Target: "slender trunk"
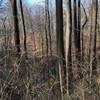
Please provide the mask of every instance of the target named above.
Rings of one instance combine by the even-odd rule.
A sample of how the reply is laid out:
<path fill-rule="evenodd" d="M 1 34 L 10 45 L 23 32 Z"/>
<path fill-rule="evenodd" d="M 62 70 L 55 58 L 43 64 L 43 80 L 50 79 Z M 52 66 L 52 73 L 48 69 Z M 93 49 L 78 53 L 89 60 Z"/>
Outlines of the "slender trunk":
<path fill-rule="evenodd" d="M 18 19 L 17 6 L 17 0 L 12 0 L 11 3 L 13 12 L 14 20 L 14 29 L 15 33 L 14 36 L 15 42 L 16 50 L 19 55 L 20 51 L 20 37 L 19 28 Z"/>
<path fill-rule="evenodd" d="M 81 0 L 78 0 L 78 29 L 77 38 L 77 42 L 78 54 L 77 52 L 78 58 L 78 62 L 82 61 L 81 60 L 81 38 L 80 40 L 81 34 Z"/>
<path fill-rule="evenodd" d="M 22 0 L 20 0 L 21 13 L 23 26 L 24 36 L 24 51 L 27 52 L 26 39 L 26 34 L 25 23 L 23 10 Z"/>
<path fill-rule="evenodd" d="M 50 55 L 52 55 L 52 44 L 51 31 L 51 25 L 50 12 L 48 7 L 48 26 L 49 32 L 48 30 L 49 36 L 49 43 L 50 51 Z"/>
<path fill-rule="evenodd" d="M 63 100 L 63 94 L 62 83 L 62 72 L 63 70 L 64 73 L 63 78 L 64 76 L 64 80 L 65 78 L 65 72 L 64 71 L 66 71 L 63 65 L 63 59 L 65 58 L 64 55 L 64 38 L 63 34 L 64 36 L 63 29 L 63 1 L 61 0 L 56 0 L 56 28 L 57 42 L 57 55 L 61 58 L 58 60 L 59 70 L 60 71 L 61 71 L 60 73 L 61 75 L 59 75 L 60 77 L 60 86 L 61 90 L 60 88 L 61 92 L 61 96 Z"/>
<path fill-rule="evenodd" d="M 80 41 L 82 41 L 81 48 L 81 54 L 82 60 L 84 63 L 84 33 L 83 35 L 84 31 L 84 28 L 87 23 L 88 20 L 86 11 L 83 5 L 81 3 L 85 16 L 85 20 L 82 26 L 82 31 L 81 32 L 82 36 L 82 40 Z"/>
<path fill-rule="evenodd" d="M 47 15 L 47 0 L 45 0 L 45 32 L 46 44 L 46 55 L 48 58 L 48 51 L 49 53 L 48 46 L 48 37 L 47 24 L 47 18 L 48 20 Z"/>
<path fill-rule="evenodd" d="M 95 16 L 94 14 L 95 18 L 94 21 L 95 19 L 94 23 L 95 27 L 94 25 L 94 39 L 93 52 L 93 57 L 94 59 L 92 63 L 93 67 L 92 65 L 93 69 L 93 74 L 96 74 L 98 72 L 96 71 L 97 61 L 96 56 L 97 52 L 96 54 L 97 41 L 97 22 L 98 8 L 98 0 L 93 0 L 94 8 L 95 13 L 94 11 Z"/>
<path fill-rule="evenodd" d="M 72 37 L 71 39 L 72 35 L 72 15 L 71 4 L 71 0 L 66 0 L 67 2 L 67 6 L 66 17 L 67 15 L 66 20 L 66 25 L 67 23 L 66 30 L 65 43 L 65 48 L 66 52 L 65 50 L 66 62 L 66 71 L 67 77 L 66 75 L 67 87 L 67 94 L 70 94 L 71 93 L 71 89 L 73 88 L 71 84 L 72 82 L 71 81 L 73 76 L 72 71 L 72 64 L 71 51 L 71 43 Z"/>
<path fill-rule="evenodd" d="M 92 0 L 92 12 L 93 10 L 92 14 L 92 18 L 91 31 L 91 41 L 90 41 L 92 45 L 91 46 L 91 51 L 90 58 L 91 60 L 89 61 L 93 64 L 91 64 L 92 71 L 92 75 L 96 75 L 97 71 L 96 70 L 96 65 L 97 61 L 96 60 L 96 46 L 97 32 L 97 19 L 98 5 L 98 0 Z"/>
<path fill-rule="evenodd" d="M 78 14 L 77 19 L 78 17 L 77 24 L 78 24 L 77 28 L 78 26 L 77 30 L 78 28 L 77 35 L 77 63 L 79 75 L 79 78 L 82 79 L 83 78 L 83 74 L 81 73 L 82 69 L 80 65 L 82 60 L 82 56 L 81 53 L 82 55 L 81 48 L 81 35 L 82 37 L 81 30 L 81 0 L 78 0 Z"/>
<path fill-rule="evenodd" d="M 46 3 L 47 7 L 47 18 L 48 16 L 47 20 L 48 19 L 47 23 L 48 27 L 48 31 L 49 39 L 49 45 L 50 53 L 52 56 L 52 47 L 51 42 L 52 44 L 51 33 L 51 26 L 50 28 L 51 24 L 50 14 L 49 1 L 49 0 L 47 0 L 47 5 Z"/>
<path fill-rule="evenodd" d="M 74 19 L 73 17 L 74 27 L 73 25 L 74 29 L 74 40 L 75 50 L 77 53 L 77 36 L 78 38 L 77 33 L 78 35 L 77 29 L 78 31 L 77 26 L 77 4 L 76 0 L 74 0 L 73 5 L 73 10 L 74 8 L 73 13 Z"/>
<path fill-rule="evenodd" d="M 91 51 L 92 47 L 92 28 L 93 20 L 92 22 L 93 18 L 92 16 L 93 10 L 92 0 L 91 0 L 91 4 L 90 13 L 91 18 L 90 21 L 90 31 L 89 36 L 90 34 L 89 45 L 89 61 L 91 64 L 91 57 L 92 49 Z M 91 66 L 90 65 L 90 67 L 91 67 Z"/>
<path fill-rule="evenodd" d="M 45 3 L 46 7 L 46 18 L 47 16 L 46 20 L 47 18 L 46 23 L 46 29 L 47 27 L 46 31 L 47 29 L 48 39 L 48 53 L 50 50 L 50 55 L 52 55 L 52 47 L 51 42 L 52 44 L 51 33 L 51 26 L 50 28 L 51 24 L 50 13 L 49 4 L 49 0 L 47 0 L 45 1 L 46 5 Z"/>

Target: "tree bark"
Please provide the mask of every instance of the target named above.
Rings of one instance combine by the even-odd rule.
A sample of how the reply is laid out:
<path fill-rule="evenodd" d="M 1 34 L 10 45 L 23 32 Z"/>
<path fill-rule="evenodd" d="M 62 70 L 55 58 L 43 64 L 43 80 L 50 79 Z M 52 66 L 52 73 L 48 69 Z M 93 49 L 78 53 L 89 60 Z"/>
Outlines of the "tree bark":
<path fill-rule="evenodd" d="M 63 81 L 61 79 L 62 73 L 63 70 L 64 75 L 63 73 L 64 76 L 63 76 L 65 80 L 65 70 L 66 71 L 64 66 L 63 65 L 63 59 L 65 58 L 64 55 L 64 39 L 63 26 L 63 1 L 61 0 L 56 0 L 56 28 L 57 42 L 57 55 L 58 55 L 60 59 L 58 60 L 59 70 L 60 71 L 61 71 L 60 73 L 61 75 L 59 75 L 60 77 L 60 83 L 61 88 L 62 100 L 63 98 L 63 93 L 62 86 L 61 85 L 62 85 L 61 81 Z"/>
<path fill-rule="evenodd" d="M 81 54 L 82 60 L 84 63 L 84 54 L 85 56 L 84 51 L 84 31 L 85 25 L 86 25 L 88 20 L 86 11 L 83 5 L 84 4 L 81 4 L 84 12 L 85 18 L 85 20 L 83 24 L 82 23 L 82 28 L 81 35 L 82 33 L 82 38 L 81 42 L 82 40 L 81 45 Z"/>
<path fill-rule="evenodd" d="M 17 53 L 20 53 L 21 49 L 20 51 L 20 37 L 19 28 L 18 19 L 17 6 L 17 1 L 15 0 L 10 0 L 11 5 L 13 13 L 14 23 L 14 27 L 15 35 L 14 33 L 15 45 Z"/>
<path fill-rule="evenodd" d="M 73 23 L 74 35 L 74 40 L 75 50 L 77 53 L 77 44 L 78 46 L 77 40 L 78 34 L 77 36 L 78 32 L 77 29 L 78 31 L 77 24 L 77 4 L 76 0 L 74 0 L 73 5 Z"/>
<path fill-rule="evenodd" d="M 71 4 L 71 0 L 66 0 L 67 4 L 66 3 L 67 8 L 66 13 L 66 29 L 65 42 L 65 50 L 66 64 L 66 74 L 67 88 L 67 94 L 71 93 L 71 89 L 73 88 L 71 83 L 73 83 L 71 81 L 73 77 L 72 68 L 72 63 L 71 50 L 71 45 L 72 41 L 71 43 L 72 39 L 72 15 Z"/>
<path fill-rule="evenodd" d="M 49 50 L 48 37 L 48 36 L 47 23 L 47 18 L 48 20 L 47 13 L 47 2 L 48 4 L 47 0 L 45 0 L 45 33 L 46 45 L 46 56 L 48 57 Z"/>
<path fill-rule="evenodd" d="M 78 62 L 82 61 L 81 60 L 81 38 L 80 40 L 81 36 L 81 0 L 78 0 L 78 31 L 77 38 L 77 42 L 78 54 L 77 52 L 78 58 Z"/>
<path fill-rule="evenodd" d="M 90 41 L 92 45 L 91 46 L 91 54 L 90 55 L 91 57 L 90 58 L 92 63 L 91 67 L 92 65 L 92 75 L 96 75 L 97 71 L 95 70 L 97 69 L 96 66 L 97 63 L 96 58 L 96 47 L 97 43 L 96 45 L 97 40 L 96 42 L 97 38 L 97 22 L 98 8 L 98 0 L 92 0 L 92 18 L 91 31 L 91 41 Z"/>
<path fill-rule="evenodd" d="M 22 0 L 20 0 L 21 13 L 23 26 L 24 36 L 24 48 L 25 54 L 27 52 L 27 48 L 26 41 L 26 35 L 25 22 L 23 10 Z"/>

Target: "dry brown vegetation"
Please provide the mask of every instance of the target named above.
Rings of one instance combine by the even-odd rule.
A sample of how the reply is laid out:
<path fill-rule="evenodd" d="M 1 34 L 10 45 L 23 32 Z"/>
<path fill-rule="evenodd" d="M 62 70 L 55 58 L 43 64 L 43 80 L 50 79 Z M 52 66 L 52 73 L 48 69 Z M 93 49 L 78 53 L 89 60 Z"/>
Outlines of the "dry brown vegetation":
<path fill-rule="evenodd" d="M 99 17 L 99 11 L 97 12 L 98 16 L 97 18 L 95 18 L 96 14 L 96 10 L 91 11 L 91 8 L 96 9 L 94 6 L 98 7 L 100 2 L 98 2 L 98 5 L 94 5 L 93 0 L 91 4 L 90 3 L 86 4 L 89 5 L 88 8 L 81 0 L 75 0 L 77 1 L 81 1 L 81 5 L 80 9 L 82 14 L 78 14 L 77 7 L 79 9 L 79 4 L 77 4 L 76 8 L 72 7 L 73 1 L 71 4 L 71 0 L 67 0 L 67 9 L 65 9 L 66 3 L 62 4 L 62 0 L 56 0 L 56 4 L 53 9 L 52 1 L 48 0 L 45 0 L 45 2 L 41 2 L 30 7 L 26 3 L 26 1 L 22 0 L 23 5 L 23 10 L 21 13 L 20 5 L 19 1 L 15 0 L 10 0 L 12 7 L 8 3 L 0 10 L 4 17 L 0 16 L 0 100 L 100 100 L 100 34 L 99 30 L 100 24 Z M 74 20 L 75 15 L 74 11 L 76 11 L 76 19 L 80 20 L 80 22 Z M 93 21 L 99 25 L 95 28 L 93 27 L 97 25 L 93 23 Z M 83 30 L 79 28 L 81 28 L 83 24 L 84 25 Z M 84 24 L 84 20 L 86 20 L 87 17 L 87 22 Z M 97 35 L 96 40 L 93 36 Z M 83 41 L 82 38 L 82 30 L 83 32 Z M 76 21 L 78 25 L 75 27 Z M 70 7 L 75 8 L 70 10 Z M 23 20 L 25 21 L 24 24 L 26 25 L 23 25 Z M 91 54 L 96 52 L 97 53 L 93 55 Z M 4 13 L 6 7 L 7 11 Z M 93 15 L 91 17 L 90 11 Z M 77 32 L 78 36 L 75 36 Z M 93 74 L 94 71 L 97 74 Z M 57 11 L 56 16 L 54 15 Z M 64 47 L 67 43 L 66 48 Z M 24 35 L 26 31 L 26 36 Z M 79 34 L 81 35 L 79 39 Z M 82 41 L 84 45 L 82 46 Z M 95 46 L 95 42 L 96 44 L 96 49 Z M 91 0 L 87 0 L 88 2 Z M 79 46 L 79 42 L 81 43 Z M 17 5 L 17 7 L 14 6 Z M 64 5 L 64 7 L 61 6 Z M 96 69 L 93 68 L 96 67 Z M 56 12 L 55 10 L 56 7 Z M 16 12 L 17 9 L 17 14 Z M 91 35 L 92 32 L 92 37 Z"/>

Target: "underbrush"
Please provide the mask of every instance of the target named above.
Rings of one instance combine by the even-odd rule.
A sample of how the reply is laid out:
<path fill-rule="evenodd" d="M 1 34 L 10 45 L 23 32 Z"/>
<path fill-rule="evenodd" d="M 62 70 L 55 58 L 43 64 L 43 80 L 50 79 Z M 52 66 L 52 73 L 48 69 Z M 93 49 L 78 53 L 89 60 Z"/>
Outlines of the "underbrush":
<path fill-rule="evenodd" d="M 48 57 L 48 61 L 46 57 L 38 58 L 40 57 L 33 56 L 29 54 L 27 54 L 27 58 L 23 52 L 18 58 L 13 52 L 11 54 L 11 52 L 7 54 L 2 52 L 0 52 L 0 100 L 61 100 L 61 96 L 59 78 L 58 80 L 59 75 L 56 73 L 58 73 L 57 60 L 58 58 L 56 56 L 52 56 Z M 84 64 L 78 63 L 81 65 L 82 71 L 83 72 L 81 72 L 83 76 L 82 79 L 78 76 L 78 72 L 75 66 L 73 64 L 73 72 L 74 76 L 72 82 L 72 92 L 71 94 L 67 94 L 66 91 L 67 91 L 65 87 L 63 85 L 63 99 L 66 100 L 100 100 L 100 75 L 99 77 L 100 70 L 99 59 L 98 62 L 98 69 L 97 67 L 98 72 L 97 76 L 92 77 L 92 81 L 90 84 L 91 79 L 90 78 L 90 71 L 89 69 L 90 65 L 87 60 L 86 62 L 85 60 Z M 48 76 L 49 71 L 51 73 L 51 77 L 49 79 Z"/>

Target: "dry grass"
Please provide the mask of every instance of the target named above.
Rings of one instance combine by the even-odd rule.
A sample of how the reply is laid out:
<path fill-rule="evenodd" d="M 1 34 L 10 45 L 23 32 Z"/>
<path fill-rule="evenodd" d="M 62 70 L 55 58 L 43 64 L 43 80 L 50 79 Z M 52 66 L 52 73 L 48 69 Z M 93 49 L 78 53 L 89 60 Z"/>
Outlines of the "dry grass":
<path fill-rule="evenodd" d="M 33 50 L 34 47 L 34 45 L 31 49 L 30 47 L 33 42 L 31 41 L 28 46 L 28 50 L 27 59 L 25 56 L 24 52 L 21 53 L 20 57 L 17 57 L 14 51 L 14 47 L 6 51 L 5 52 L 4 47 L 0 52 L 0 100 L 61 100 L 60 85 L 59 86 L 58 75 L 58 67 L 57 61 L 59 57 L 58 57 L 55 55 L 49 56 L 47 61 L 47 59 L 45 55 L 41 56 L 41 55 L 37 57 L 34 53 L 32 54 L 33 51 L 35 52 L 39 52 Z M 76 65 L 73 64 L 73 71 L 74 77 L 72 81 L 73 90 L 71 94 L 70 95 L 66 94 L 66 90 L 65 86 L 63 86 L 64 94 L 63 96 L 64 100 L 100 100 L 100 51 L 98 48 L 97 51 L 97 59 L 98 57 L 97 69 L 98 73 L 97 76 L 93 76 L 92 79 L 92 83 L 90 87 L 90 79 L 91 81 L 90 74 L 90 65 L 91 65 L 88 60 L 88 57 L 84 57 L 84 63 L 79 62 L 75 62 L 81 66 L 81 72 L 83 76 L 83 77 L 81 80 L 78 74 L 79 73 L 77 68 Z M 49 73 L 48 75 L 49 70 L 52 73 L 50 81 L 48 77 Z"/>

